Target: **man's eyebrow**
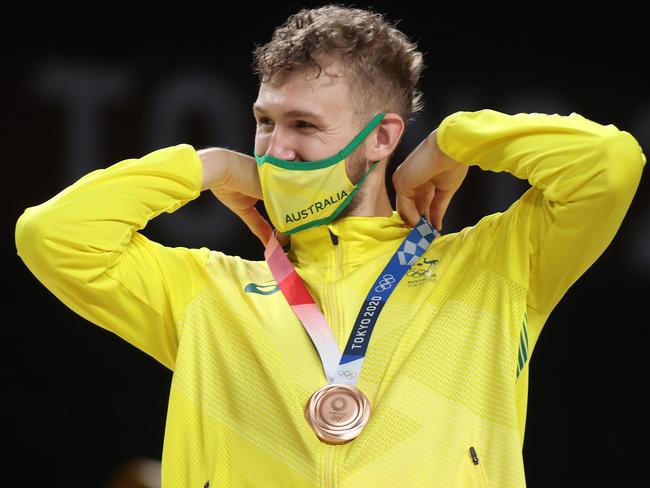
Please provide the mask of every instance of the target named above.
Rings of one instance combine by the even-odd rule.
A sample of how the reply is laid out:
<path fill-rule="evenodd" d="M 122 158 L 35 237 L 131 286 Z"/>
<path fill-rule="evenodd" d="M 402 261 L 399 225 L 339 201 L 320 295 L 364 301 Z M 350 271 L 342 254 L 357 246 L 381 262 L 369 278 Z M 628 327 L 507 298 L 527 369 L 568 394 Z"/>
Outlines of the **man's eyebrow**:
<path fill-rule="evenodd" d="M 283 112 L 283 116 L 289 118 L 309 118 L 314 119 L 320 121 L 324 121 L 323 117 L 316 113 L 305 110 L 291 110 L 284 113 Z M 268 111 L 260 105 L 254 104 L 253 106 L 253 110 L 262 114 L 268 114 Z"/>

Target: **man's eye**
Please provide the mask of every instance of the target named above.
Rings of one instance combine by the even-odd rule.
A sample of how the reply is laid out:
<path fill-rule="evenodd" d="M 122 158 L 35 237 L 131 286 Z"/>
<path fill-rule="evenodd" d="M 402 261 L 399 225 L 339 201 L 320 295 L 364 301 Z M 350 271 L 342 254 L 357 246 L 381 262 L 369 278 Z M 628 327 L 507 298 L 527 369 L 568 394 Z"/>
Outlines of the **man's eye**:
<path fill-rule="evenodd" d="M 257 121 L 257 125 L 260 126 L 271 126 L 273 125 L 273 121 L 271 119 L 262 117 L 262 118 L 258 119 Z M 314 125 L 310 123 L 303 121 L 298 121 L 295 123 L 295 127 L 300 129 L 307 128 L 314 128 Z"/>
<path fill-rule="evenodd" d="M 303 121 L 298 121 L 295 125 L 299 128 L 312 128 L 315 127 L 311 124 L 307 122 Z"/>

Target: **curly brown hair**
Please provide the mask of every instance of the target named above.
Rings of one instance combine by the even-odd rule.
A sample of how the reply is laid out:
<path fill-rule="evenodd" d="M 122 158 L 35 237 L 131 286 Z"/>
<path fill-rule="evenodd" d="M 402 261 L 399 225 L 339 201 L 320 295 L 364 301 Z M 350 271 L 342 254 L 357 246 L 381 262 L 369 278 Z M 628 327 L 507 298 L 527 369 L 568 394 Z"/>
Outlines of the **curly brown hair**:
<path fill-rule="evenodd" d="M 285 75 L 302 69 L 317 68 L 319 77 L 323 64 L 329 60 L 340 60 L 350 92 L 363 121 L 380 111 L 397 113 L 408 123 L 423 107 L 422 94 L 416 87 L 424 68 L 423 55 L 405 35 L 380 14 L 372 11 L 338 5 L 328 5 L 313 9 L 303 9 L 289 17 L 283 25 L 275 29 L 271 39 L 267 44 L 255 47 L 253 68 L 262 83 L 280 84 Z"/>

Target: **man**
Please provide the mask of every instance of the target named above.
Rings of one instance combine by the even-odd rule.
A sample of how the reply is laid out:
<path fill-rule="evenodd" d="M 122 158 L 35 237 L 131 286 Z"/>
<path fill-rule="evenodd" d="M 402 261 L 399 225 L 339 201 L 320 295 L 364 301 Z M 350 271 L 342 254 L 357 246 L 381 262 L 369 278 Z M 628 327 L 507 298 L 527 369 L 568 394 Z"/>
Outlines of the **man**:
<path fill-rule="evenodd" d="M 490 110 L 451 113 L 393 173 L 398 209 L 394 212 L 384 184 L 385 167 L 403 134 L 405 125 L 421 107 L 417 86 L 423 58 L 404 35 L 375 14 L 356 9 L 325 7 L 294 14 L 255 55 L 261 83 L 254 109 L 257 125 L 254 158 L 219 148 L 197 150 L 182 144 L 94 171 L 43 204 L 26 209 L 15 227 L 18 253 L 37 278 L 76 313 L 124 338 L 173 370 L 163 461 L 163 486 L 435 486 L 525 486 L 522 454 L 528 381 L 527 363 L 545 320 L 566 291 L 611 242 L 637 188 L 646 159 L 633 136 L 611 125 L 603 126 L 577 115 L 505 114 Z M 169 248 L 148 239 L 139 231 L 161 212 L 172 212 L 209 189 L 242 219 L 267 248 L 265 261 L 249 261 L 207 249 Z M 438 236 L 447 206 L 471 165 L 528 179 L 532 187 L 505 212 L 490 215 L 457 233 Z M 262 198 L 276 232 L 253 206 Z M 366 347 L 364 354 L 343 362 L 358 341 Z"/>

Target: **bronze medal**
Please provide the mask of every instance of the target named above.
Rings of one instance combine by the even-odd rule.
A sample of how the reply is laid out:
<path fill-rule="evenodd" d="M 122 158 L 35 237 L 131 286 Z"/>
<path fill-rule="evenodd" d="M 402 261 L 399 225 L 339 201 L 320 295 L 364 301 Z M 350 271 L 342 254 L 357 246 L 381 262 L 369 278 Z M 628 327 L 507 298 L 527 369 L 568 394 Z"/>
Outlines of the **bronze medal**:
<path fill-rule="evenodd" d="M 328 384 L 315 392 L 311 397 L 305 409 L 305 417 L 319 439 L 328 444 L 344 444 L 358 436 L 368 420 L 371 412 L 370 403 L 365 394 L 353 385 L 345 384 Z"/>

